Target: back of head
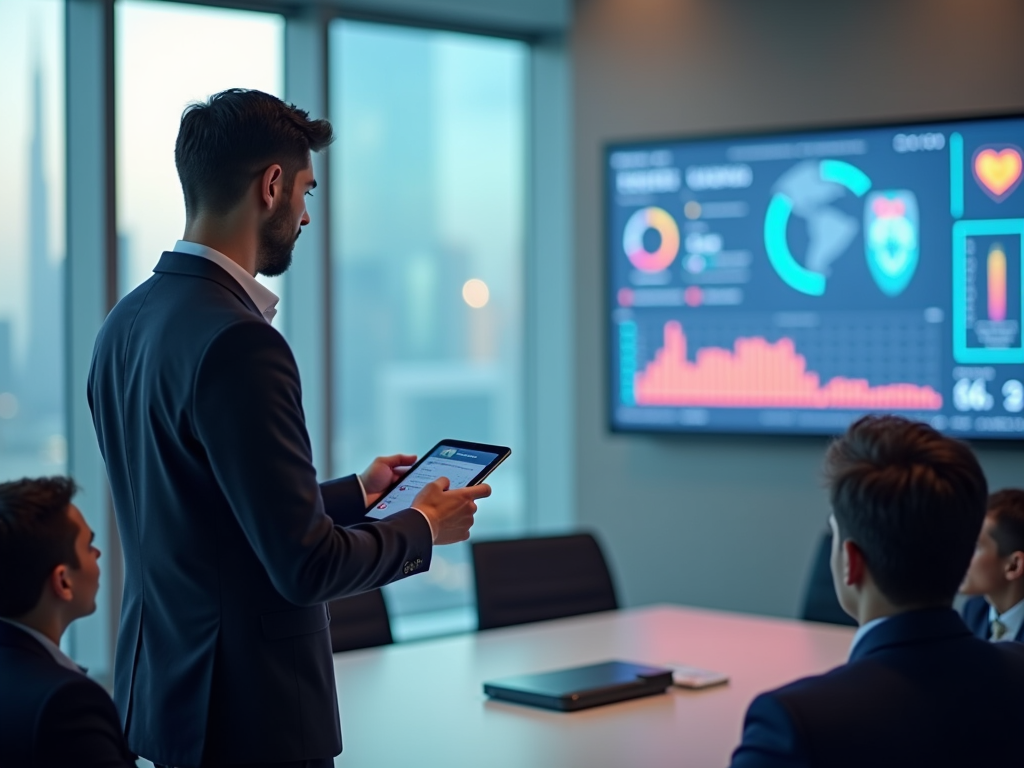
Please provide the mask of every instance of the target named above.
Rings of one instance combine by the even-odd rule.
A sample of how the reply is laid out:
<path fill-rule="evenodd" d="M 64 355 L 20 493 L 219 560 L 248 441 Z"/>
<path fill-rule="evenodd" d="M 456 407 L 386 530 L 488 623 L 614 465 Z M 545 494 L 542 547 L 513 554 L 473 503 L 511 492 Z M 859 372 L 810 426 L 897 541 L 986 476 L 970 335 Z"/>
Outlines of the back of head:
<path fill-rule="evenodd" d="M 77 569 L 79 564 L 75 549 L 78 527 L 69 517 L 69 507 L 76 488 L 73 481 L 65 477 L 36 478 L 0 483 L 0 618 L 15 618 L 25 615 L 39 603 L 46 582 L 52 570 L 63 563 Z"/>
<path fill-rule="evenodd" d="M 987 483 L 977 459 L 966 444 L 944 436 L 925 424 L 893 416 L 864 416 L 827 450 L 826 472 L 831 504 L 841 540 L 853 540 L 863 553 L 868 569 L 881 592 L 895 605 L 909 607 L 950 603 L 967 570 L 986 511 Z"/>
<path fill-rule="evenodd" d="M 200 212 L 218 215 L 227 213 L 237 205 L 254 179 L 272 164 L 281 164 L 287 178 L 294 179 L 295 172 L 307 166 L 310 152 L 319 152 L 333 141 L 332 127 L 327 120 L 310 120 L 308 113 L 273 96 L 256 90 L 230 89 L 211 96 L 208 101 L 191 104 L 183 113 L 175 148 L 175 161 L 183 190 L 187 215 L 192 218 Z"/>
<path fill-rule="evenodd" d="M 1024 550 L 1024 489 L 1004 489 L 990 495 L 988 502 L 988 516 L 993 519 L 995 524 L 992 528 L 992 536 L 996 543 L 999 556 L 1006 557 L 1015 552 Z"/>

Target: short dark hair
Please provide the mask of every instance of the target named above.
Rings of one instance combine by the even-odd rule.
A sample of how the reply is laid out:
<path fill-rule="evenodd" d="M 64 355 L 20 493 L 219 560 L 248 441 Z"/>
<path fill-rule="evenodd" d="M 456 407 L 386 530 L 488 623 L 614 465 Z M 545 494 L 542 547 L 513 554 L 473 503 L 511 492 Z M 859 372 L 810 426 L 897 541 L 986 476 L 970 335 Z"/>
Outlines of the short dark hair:
<path fill-rule="evenodd" d="M 997 545 L 997 551 L 1000 557 L 1006 557 L 1017 551 L 1024 551 L 1024 490 L 1007 488 L 990 495 L 988 501 L 988 514 L 995 522 L 990 532 Z"/>
<path fill-rule="evenodd" d="M 866 416 L 856 422 L 830 446 L 826 458 L 826 474 L 832 507 L 841 540 L 853 540 L 863 553 L 868 567 L 881 592 L 897 607 L 951 602 L 967 570 L 986 513 L 987 481 L 975 456 L 966 444 L 945 436 L 926 424 L 895 416 Z"/>
<path fill-rule="evenodd" d="M 226 213 L 237 204 L 254 178 L 272 163 L 279 163 L 293 182 L 295 173 L 307 165 L 309 153 L 324 150 L 333 140 L 333 128 L 326 119 L 310 120 L 307 112 L 264 92 L 235 88 L 215 94 L 205 102 L 191 103 L 183 113 L 175 146 L 175 160 L 184 195 L 187 216 L 202 211 L 218 214 Z"/>
<path fill-rule="evenodd" d="M 77 488 L 70 478 L 57 476 L 34 479 L 25 478 L 0 484 L 0 617 L 17 618 L 31 611 L 39 603 L 47 579 L 55 567 L 63 563 L 77 569 L 80 565 L 75 549 L 75 542 L 79 530 L 68 515 L 69 506 Z"/>

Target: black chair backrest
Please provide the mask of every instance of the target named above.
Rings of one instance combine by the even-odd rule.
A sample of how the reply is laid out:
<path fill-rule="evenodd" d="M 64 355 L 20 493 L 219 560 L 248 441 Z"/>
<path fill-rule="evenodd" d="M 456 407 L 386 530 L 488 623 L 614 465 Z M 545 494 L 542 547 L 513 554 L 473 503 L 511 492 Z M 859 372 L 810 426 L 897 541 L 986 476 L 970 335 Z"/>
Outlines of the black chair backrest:
<path fill-rule="evenodd" d="M 809 576 L 801 619 L 850 626 L 857 626 L 857 622 L 842 609 L 835 593 L 830 565 L 830 558 L 832 538 L 831 531 L 826 531 L 819 543 Z"/>
<path fill-rule="evenodd" d="M 391 644 L 393 641 L 387 609 L 381 590 L 377 589 L 368 592 L 328 602 L 330 613 L 330 631 L 333 653 Z"/>
<path fill-rule="evenodd" d="M 474 542 L 472 546 L 479 629 L 487 629 L 615 609 L 618 605 L 608 566 L 597 542 L 591 534 L 574 535 L 484 542 Z"/>

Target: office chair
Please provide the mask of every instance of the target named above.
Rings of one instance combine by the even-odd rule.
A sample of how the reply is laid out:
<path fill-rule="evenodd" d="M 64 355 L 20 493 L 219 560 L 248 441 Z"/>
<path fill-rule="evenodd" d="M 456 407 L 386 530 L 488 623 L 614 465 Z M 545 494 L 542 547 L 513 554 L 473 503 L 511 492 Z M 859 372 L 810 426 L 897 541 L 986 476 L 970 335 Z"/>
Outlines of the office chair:
<path fill-rule="evenodd" d="M 478 628 L 482 630 L 614 609 L 618 607 L 613 584 L 605 559 L 595 538 L 589 534 L 472 543 L 472 551 L 477 601 Z"/>
<path fill-rule="evenodd" d="M 376 589 L 369 592 L 329 601 L 331 643 L 333 653 L 391 644 L 393 641 L 387 609 L 381 589 Z"/>
<path fill-rule="evenodd" d="M 805 620 L 851 626 L 857 626 L 857 622 L 842 609 L 836 596 L 830 566 L 830 558 L 832 538 L 831 531 L 826 531 L 821 539 L 810 570 L 801 618 Z"/>

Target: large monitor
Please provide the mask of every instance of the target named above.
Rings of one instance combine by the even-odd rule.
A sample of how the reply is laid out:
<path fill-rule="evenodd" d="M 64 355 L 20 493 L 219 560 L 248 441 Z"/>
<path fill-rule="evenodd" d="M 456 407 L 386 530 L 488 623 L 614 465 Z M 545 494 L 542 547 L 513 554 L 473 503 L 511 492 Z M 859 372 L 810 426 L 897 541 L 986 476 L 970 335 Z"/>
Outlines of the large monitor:
<path fill-rule="evenodd" d="M 1024 269 L 1023 116 L 624 144 L 606 149 L 606 174 L 611 423 L 613 430 L 628 431 L 834 434 L 865 412 L 897 413 L 926 421 L 954 437 L 1024 439 Z"/>

